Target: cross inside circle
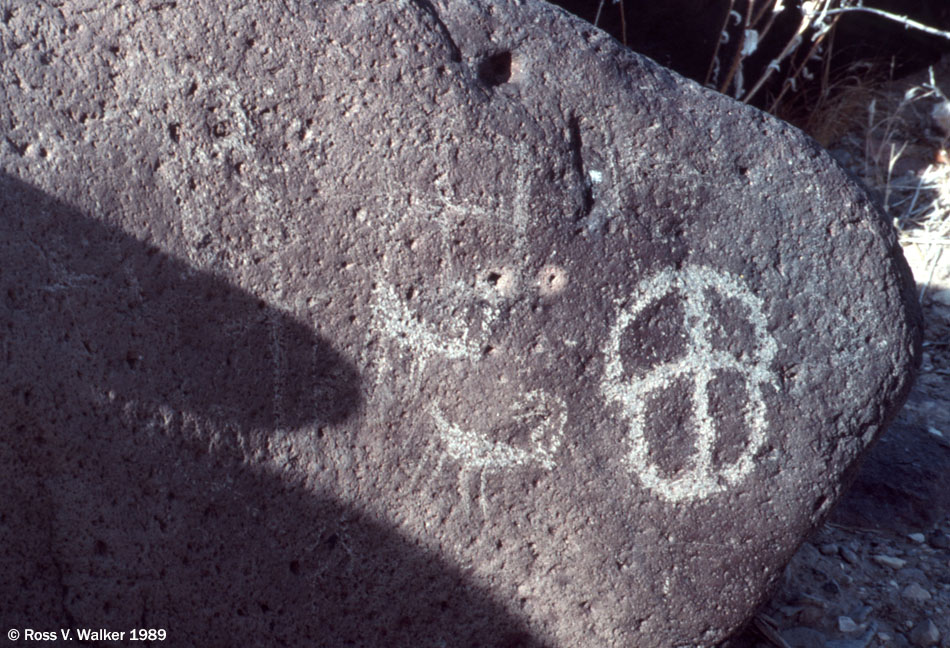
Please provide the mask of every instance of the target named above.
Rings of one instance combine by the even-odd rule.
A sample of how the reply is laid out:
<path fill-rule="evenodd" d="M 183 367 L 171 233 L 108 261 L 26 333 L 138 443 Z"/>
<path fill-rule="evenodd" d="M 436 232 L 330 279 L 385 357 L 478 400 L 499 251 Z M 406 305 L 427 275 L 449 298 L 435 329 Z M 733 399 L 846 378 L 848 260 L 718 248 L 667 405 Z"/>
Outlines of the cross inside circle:
<path fill-rule="evenodd" d="M 628 424 L 626 464 L 643 485 L 665 500 L 674 502 L 698 500 L 735 486 L 752 471 L 755 456 L 766 440 L 767 428 L 764 386 L 775 383 L 775 375 L 769 367 L 777 352 L 777 344 L 767 329 L 764 304 L 738 277 L 703 265 L 679 270 L 664 270 L 640 283 L 626 306 L 619 313 L 604 348 L 606 363 L 600 391 L 607 401 L 618 405 Z M 687 344 L 684 354 L 659 364 L 640 375 L 627 375 L 621 357 L 621 340 L 627 328 L 641 317 L 645 310 L 674 292 L 681 299 Z M 670 390 L 675 383 L 684 380 L 692 391 L 693 424 L 695 428 L 695 449 L 684 466 L 672 475 L 664 474 L 652 460 L 646 425 L 651 396 Z M 744 396 L 750 401 L 744 411 L 744 425 L 748 431 L 748 439 L 738 457 L 732 462 L 715 465 L 714 451 L 719 433 L 716 421 L 710 411 L 710 386 L 717 373 L 732 371 L 742 376 L 747 386 Z M 753 332 L 748 347 L 739 355 L 713 345 L 710 294 L 719 293 L 723 303 L 737 302 Z"/>

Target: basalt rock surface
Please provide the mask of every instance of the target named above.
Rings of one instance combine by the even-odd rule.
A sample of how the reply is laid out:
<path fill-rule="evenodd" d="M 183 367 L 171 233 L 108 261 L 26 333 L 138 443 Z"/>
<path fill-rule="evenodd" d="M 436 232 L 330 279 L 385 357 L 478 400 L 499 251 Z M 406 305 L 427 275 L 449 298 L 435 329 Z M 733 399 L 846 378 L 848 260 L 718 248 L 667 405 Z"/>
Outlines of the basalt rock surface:
<path fill-rule="evenodd" d="M 17 3 L 0 14 L 0 461 L 3 628 L 164 628 L 176 644 L 213 645 L 234 637 L 255 645 L 520 646 L 709 646 L 731 634 L 766 597 L 801 540 L 825 517 L 860 458 L 901 404 L 911 381 L 919 337 L 912 281 L 891 230 L 863 190 L 811 141 L 783 123 L 687 82 L 541 2 L 123 2 Z"/>

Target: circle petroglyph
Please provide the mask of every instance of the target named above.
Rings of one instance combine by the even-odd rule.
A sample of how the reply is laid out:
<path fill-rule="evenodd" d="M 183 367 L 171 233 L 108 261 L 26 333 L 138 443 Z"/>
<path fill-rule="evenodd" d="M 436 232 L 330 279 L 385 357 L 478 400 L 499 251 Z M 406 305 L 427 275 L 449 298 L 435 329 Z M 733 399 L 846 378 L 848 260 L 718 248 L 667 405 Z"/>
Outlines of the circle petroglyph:
<path fill-rule="evenodd" d="M 640 283 L 626 306 L 619 313 L 603 350 L 606 360 L 601 392 L 607 401 L 619 405 L 628 424 L 626 464 L 643 485 L 665 500 L 674 502 L 698 500 L 736 486 L 752 471 L 756 454 L 766 442 L 767 427 L 764 387 L 775 383 L 775 376 L 769 367 L 777 352 L 777 343 L 768 332 L 763 301 L 749 290 L 745 283 L 733 275 L 704 266 L 665 270 Z M 621 358 L 621 340 L 625 332 L 652 306 L 672 295 L 680 301 L 686 338 L 685 351 L 644 371 L 626 371 Z M 648 410 L 652 403 L 651 398 L 670 391 L 675 384 L 684 382 L 692 392 L 692 420 L 695 446 L 685 465 L 673 474 L 663 474 L 652 456 L 647 431 Z M 748 440 L 738 457 L 717 467 L 713 452 L 717 441 L 717 425 L 710 411 L 710 386 L 717 373 L 734 372 L 745 380 L 747 405 L 737 403 L 736 407 L 744 412 L 743 423 L 748 432 Z M 741 354 L 715 348 L 713 341 L 712 301 L 714 292 L 722 300 L 740 304 L 744 320 L 751 328 L 751 340 Z"/>

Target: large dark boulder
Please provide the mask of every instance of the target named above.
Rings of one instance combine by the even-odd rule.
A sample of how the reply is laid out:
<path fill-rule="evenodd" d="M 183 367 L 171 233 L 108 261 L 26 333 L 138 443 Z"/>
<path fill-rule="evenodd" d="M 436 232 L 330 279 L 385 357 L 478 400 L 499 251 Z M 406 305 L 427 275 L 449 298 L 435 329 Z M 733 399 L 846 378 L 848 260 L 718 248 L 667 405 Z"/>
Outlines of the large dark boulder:
<path fill-rule="evenodd" d="M 286 2 L 21 3 L 0 15 L 0 483 L 1 627 L 164 628 L 176 644 L 215 645 L 238 638 L 255 645 L 636 646 L 643 648 L 714 644 L 733 631 L 767 595 L 798 544 L 826 516 L 848 473 L 894 414 L 910 388 L 919 339 L 913 284 L 892 231 L 863 190 L 802 133 L 621 50 L 611 38 L 541 2 Z"/>

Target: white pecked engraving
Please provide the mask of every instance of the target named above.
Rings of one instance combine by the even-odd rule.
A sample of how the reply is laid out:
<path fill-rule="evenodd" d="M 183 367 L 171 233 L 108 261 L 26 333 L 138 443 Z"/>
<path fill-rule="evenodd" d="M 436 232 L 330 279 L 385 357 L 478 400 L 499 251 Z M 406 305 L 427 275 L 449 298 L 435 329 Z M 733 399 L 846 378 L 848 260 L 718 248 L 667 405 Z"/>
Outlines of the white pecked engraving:
<path fill-rule="evenodd" d="M 492 476 L 532 468 L 553 471 L 568 421 L 567 402 L 558 395 L 525 382 L 525 366 L 504 347 L 496 349 L 492 337 L 505 327 L 500 315 L 530 290 L 552 300 L 565 291 L 570 279 L 564 267 L 551 263 L 530 274 L 524 269 L 531 264 L 528 233 L 531 222 L 532 149 L 524 142 L 517 150 L 513 191 L 490 203 L 491 208 L 464 199 L 444 177 L 435 179 L 435 194 L 410 203 L 410 210 L 400 213 L 400 207 L 392 203 L 390 211 L 406 223 L 414 255 L 429 253 L 440 268 L 436 276 L 410 280 L 411 287 L 400 291 L 390 278 L 403 276 L 394 256 L 374 286 L 371 305 L 376 330 L 390 349 L 399 348 L 400 353 L 389 357 L 385 352 L 378 357 L 379 376 L 394 372 L 393 358 L 408 358 L 408 384 L 433 385 L 433 376 L 454 374 L 459 380 L 435 388 L 423 411 L 433 434 L 410 478 L 410 491 L 427 473 L 426 465 L 434 463 L 436 473 L 448 465 L 458 470 L 462 507 L 468 507 L 467 489 L 487 515 L 486 480 Z M 486 230 L 498 230 L 506 249 L 501 254 L 459 253 L 465 223 L 484 223 Z M 392 398 L 385 384 L 379 391 L 383 398 Z"/>
<path fill-rule="evenodd" d="M 490 439 L 485 435 L 446 420 L 441 410 L 434 405 L 429 411 L 450 456 L 471 468 L 506 468 L 525 465 L 534 462 L 549 470 L 555 468 L 554 455 L 561 443 L 567 416 L 563 401 L 540 390 L 534 390 L 523 395 L 523 400 L 509 404 L 508 413 L 510 421 L 530 427 L 530 448 L 521 448 L 508 443 Z"/>
<path fill-rule="evenodd" d="M 562 441 L 567 419 L 567 407 L 563 400 L 543 390 L 533 390 L 516 394 L 515 398 L 498 405 L 498 417 L 480 417 L 480 412 L 471 412 L 467 421 L 454 421 L 439 403 L 431 403 L 427 409 L 446 453 L 465 468 L 475 470 L 505 470 L 534 463 L 549 471 L 555 467 L 554 457 Z M 374 309 L 381 329 L 389 339 L 410 350 L 413 355 L 413 375 L 420 376 L 433 358 L 474 363 L 481 357 L 484 344 L 475 341 L 468 330 L 463 329 L 457 337 L 448 337 L 419 320 L 391 286 L 381 283 L 375 292 Z M 491 429 L 492 424 L 511 424 L 528 429 L 526 447 L 489 437 L 484 428 Z M 495 316 L 494 309 L 486 305 L 489 321 Z"/>
<path fill-rule="evenodd" d="M 701 499 L 735 486 L 753 470 L 755 454 L 763 447 L 767 432 L 766 409 L 763 387 L 775 383 L 776 376 L 769 367 L 777 352 L 777 344 L 767 330 L 763 303 L 738 277 L 704 266 L 699 266 L 677 271 L 665 270 L 640 283 L 627 306 L 620 311 L 603 350 L 606 362 L 600 390 L 607 401 L 618 404 L 628 424 L 626 464 L 643 485 L 665 500 L 675 502 Z M 682 300 L 687 347 L 682 356 L 653 367 L 646 375 L 626 377 L 620 353 L 621 339 L 625 331 L 646 309 L 672 293 L 678 294 Z M 669 389 L 675 380 L 691 377 L 693 393 L 692 401 L 696 439 L 695 451 L 687 465 L 672 476 L 663 475 L 653 461 L 646 431 L 646 419 L 650 396 Z M 716 371 L 733 370 L 743 376 L 747 385 L 748 406 L 743 411 L 750 438 L 742 453 L 734 462 L 714 467 L 713 455 L 716 438 L 716 425 L 709 412 L 709 387 Z M 711 291 L 718 292 L 722 298 L 734 300 L 748 309 L 747 321 L 752 327 L 752 346 L 740 359 L 725 350 L 714 349 L 711 340 L 710 305 L 706 294 Z"/>

